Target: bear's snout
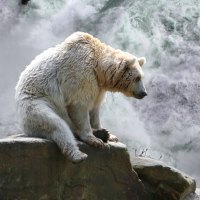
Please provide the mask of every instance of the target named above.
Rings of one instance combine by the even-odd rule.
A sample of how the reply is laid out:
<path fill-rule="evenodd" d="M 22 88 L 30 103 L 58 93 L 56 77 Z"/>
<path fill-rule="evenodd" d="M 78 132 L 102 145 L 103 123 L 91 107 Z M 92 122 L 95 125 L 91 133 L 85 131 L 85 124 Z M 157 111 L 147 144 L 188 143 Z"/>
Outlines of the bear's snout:
<path fill-rule="evenodd" d="M 147 92 L 145 91 L 143 91 L 139 93 L 134 95 L 134 97 L 138 99 L 143 99 L 146 95 L 147 97 Z"/>
<path fill-rule="evenodd" d="M 142 92 L 141 92 L 139 96 L 142 98 L 145 98 L 143 97 L 147 96 L 147 92 L 145 91 L 144 91 Z"/>

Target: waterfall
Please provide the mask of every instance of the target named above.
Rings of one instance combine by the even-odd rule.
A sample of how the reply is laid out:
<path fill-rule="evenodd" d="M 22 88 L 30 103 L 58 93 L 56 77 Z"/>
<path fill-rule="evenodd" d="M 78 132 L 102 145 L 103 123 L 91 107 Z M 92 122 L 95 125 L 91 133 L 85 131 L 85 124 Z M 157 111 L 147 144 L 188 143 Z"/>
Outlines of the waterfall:
<path fill-rule="evenodd" d="M 147 62 L 143 69 L 145 76 L 145 82 L 148 92 L 148 96 L 142 100 L 127 98 L 119 94 L 109 94 L 104 102 L 102 110 L 102 124 L 121 139 L 128 147 L 131 152 L 137 151 L 148 148 L 147 154 L 152 157 L 161 159 L 195 177 L 200 187 L 200 88 L 200 0 L 153 0 L 149 1 L 141 0 L 101 0 L 85 0 L 81 1 L 75 0 L 30 0 L 26 5 L 22 5 L 20 1 L 14 1 L 0 0 L 0 72 L 1 76 L 0 83 L 0 103 L 1 107 L 0 118 L 0 137 L 20 132 L 17 121 L 18 117 L 15 113 L 14 88 L 20 73 L 38 53 L 64 40 L 67 36 L 76 31 L 83 31 L 91 34 L 110 45 L 138 56 L 146 56 Z"/>

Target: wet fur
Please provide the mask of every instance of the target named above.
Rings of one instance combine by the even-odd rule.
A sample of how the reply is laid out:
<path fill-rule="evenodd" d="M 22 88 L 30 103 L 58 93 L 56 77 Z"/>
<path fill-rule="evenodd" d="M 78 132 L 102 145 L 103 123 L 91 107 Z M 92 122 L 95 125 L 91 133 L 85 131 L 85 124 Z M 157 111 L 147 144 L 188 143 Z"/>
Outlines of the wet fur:
<path fill-rule="evenodd" d="M 79 150 L 75 139 L 74 134 L 89 145 L 102 148 L 104 145 L 103 141 L 93 135 L 93 129 L 101 129 L 99 114 L 100 105 L 103 100 L 106 91 L 121 92 L 128 96 L 132 95 L 134 79 L 138 74 L 142 77 L 142 73 L 136 57 L 122 51 L 113 49 L 87 33 L 77 32 L 68 37 L 64 42 L 56 46 L 45 51 L 35 58 L 26 68 L 22 73 L 17 84 L 15 96 L 18 110 L 21 115 L 21 121 L 25 134 L 29 136 L 41 137 L 53 140 L 59 147 L 64 155 L 74 162 L 78 162 L 86 159 L 87 155 L 83 153 Z"/>

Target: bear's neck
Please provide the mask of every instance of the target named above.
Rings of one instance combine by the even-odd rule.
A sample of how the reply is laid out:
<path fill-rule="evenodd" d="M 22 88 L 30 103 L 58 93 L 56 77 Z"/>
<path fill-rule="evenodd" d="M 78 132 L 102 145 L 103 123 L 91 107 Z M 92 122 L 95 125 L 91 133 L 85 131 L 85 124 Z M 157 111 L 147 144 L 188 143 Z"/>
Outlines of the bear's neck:
<path fill-rule="evenodd" d="M 115 92 L 120 92 L 121 90 L 121 79 L 123 71 L 123 70 L 118 68 L 118 64 L 119 65 L 115 60 L 115 58 L 112 59 L 110 55 L 108 55 L 108 58 L 107 60 L 105 57 L 99 61 L 96 67 L 96 74 L 99 86 L 101 88 L 108 91 Z M 108 62 L 108 59 L 111 60 L 112 60 L 112 62 Z"/>
<path fill-rule="evenodd" d="M 119 69 L 119 65 L 121 61 L 121 59 L 117 59 L 118 55 L 120 54 L 120 50 L 117 50 L 99 41 L 94 39 L 94 51 L 96 59 L 95 67 L 95 71 L 97 78 L 99 87 L 104 90 L 110 91 L 113 92 L 117 92 L 121 91 L 120 89 L 121 85 L 120 87 L 121 80 L 120 82 L 121 74 L 122 72 L 123 74 L 123 69 Z"/>

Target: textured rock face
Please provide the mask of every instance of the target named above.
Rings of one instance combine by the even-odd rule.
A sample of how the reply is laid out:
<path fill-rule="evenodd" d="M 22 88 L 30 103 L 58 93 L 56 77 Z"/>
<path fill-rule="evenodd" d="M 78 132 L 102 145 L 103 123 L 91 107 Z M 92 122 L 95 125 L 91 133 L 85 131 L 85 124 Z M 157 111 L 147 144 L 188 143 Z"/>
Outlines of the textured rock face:
<path fill-rule="evenodd" d="M 196 187 L 196 183 L 194 179 L 188 176 L 182 172 L 172 167 L 167 166 L 167 165 L 162 162 L 158 161 L 149 158 L 139 157 L 135 157 L 132 162 L 134 170 L 138 173 L 139 178 L 142 180 L 146 187 L 150 195 L 151 194 L 148 199 L 159 200 L 183 200 L 188 194 L 196 192 L 195 191 Z"/>
<path fill-rule="evenodd" d="M 187 196 L 184 200 L 200 200 L 200 188 L 197 188 L 195 194 L 194 193 Z"/>
<path fill-rule="evenodd" d="M 141 183 L 138 179 L 137 175 L 132 169 L 126 147 L 120 143 L 109 143 L 109 148 L 102 150 L 92 148 L 84 144 L 79 145 L 82 151 L 88 153 L 88 159 L 80 164 L 73 164 L 66 159 L 60 152 L 56 145 L 52 142 L 44 139 L 28 138 L 22 138 L 8 138 L 0 140 L 0 199 L 3 200 L 145 200 L 144 191 Z"/>
<path fill-rule="evenodd" d="M 21 4 L 24 5 L 25 5 L 31 0 L 21 0 Z"/>

